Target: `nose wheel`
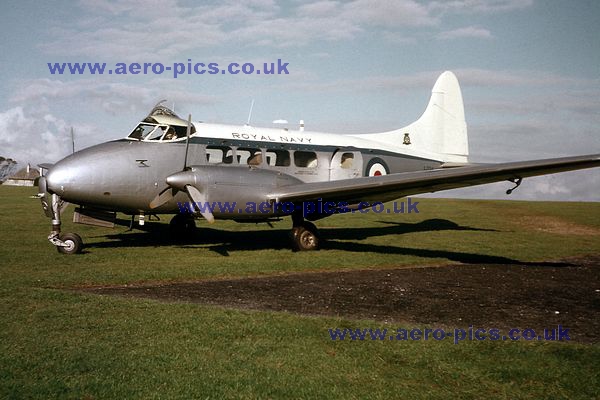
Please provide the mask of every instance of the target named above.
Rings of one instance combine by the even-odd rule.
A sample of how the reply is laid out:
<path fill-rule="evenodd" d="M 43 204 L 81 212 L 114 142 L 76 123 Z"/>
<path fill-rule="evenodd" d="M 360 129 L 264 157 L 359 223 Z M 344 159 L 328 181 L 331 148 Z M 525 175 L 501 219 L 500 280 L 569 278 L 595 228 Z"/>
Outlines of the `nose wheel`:
<path fill-rule="evenodd" d="M 80 253 L 83 248 L 83 242 L 81 238 L 78 234 L 74 233 L 65 233 L 59 235 L 59 240 L 63 243 L 56 246 L 58 252 L 62 254 L 75 254 Z"/>
<path fill-rule="evenodd" d="M 45 196 L 42 199 L 42 203 L 44 210 L 48 211 L 52 219 L 52 231 L 48 238 L 51 243 L 56 246 L 58 252 L 62 254 L 76 254 L 81 252 L 83 248 L 83 242 L 80 236 L 74 233 L 61 233 L 61 221 L 60 216 L 62 210 L 66 205 L 58 195 L 52 193 L 51 204 L 47 204 Z"/>

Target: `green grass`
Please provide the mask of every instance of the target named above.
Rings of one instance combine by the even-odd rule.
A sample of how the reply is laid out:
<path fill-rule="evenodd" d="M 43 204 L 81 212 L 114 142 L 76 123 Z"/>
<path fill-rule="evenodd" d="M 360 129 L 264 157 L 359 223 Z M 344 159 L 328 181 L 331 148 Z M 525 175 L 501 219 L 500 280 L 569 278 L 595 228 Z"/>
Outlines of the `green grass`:
<path fill-rule="evenodd" d="M 45 240 L 51 227 L 38 202 L 26 198 L 37 190 L 0 186 L 0 223 L 3 240 L 0 253 L 0 398 L 449 398 L 592 398 L 600 392 L 600 345 L 591 345 L 520 342 L 405 342 L 332 342 L 326 329 L 336 327 L 381 327 L 383 323 L 254 311 L 229 310 L 218 307 L 91 295 L 63 289 L 75 286 L 266 275 L 305 271 L 326 271 L 392 267 L 405 264 L 439 264 L 475 260 L 490 261 L 508 259 L 523 261 L 545 260 L 600 251 L 600 234 L 568 234 L 573 227 L 600 231 L 600 203 L 569 203 L 420 199 L 418 215 L 339 215 L 316 223 L 330 239 L 322 252 L 292 253 L 287 247 L 288 220 L 277 223 L 272 227 L 221 222 L 200 231 L 194 241 L 181 244 L 168 241 L 165 221 L 154 223 L 150 232 L 125 232 L 125 228 L 105 229 L 70 224 L 72 206 L 65 214 L 64 231 L 79 232 L 88 246 L 84 255 L 62 256 Z M 564 222 L 549 233 L 530 221 Z"/>

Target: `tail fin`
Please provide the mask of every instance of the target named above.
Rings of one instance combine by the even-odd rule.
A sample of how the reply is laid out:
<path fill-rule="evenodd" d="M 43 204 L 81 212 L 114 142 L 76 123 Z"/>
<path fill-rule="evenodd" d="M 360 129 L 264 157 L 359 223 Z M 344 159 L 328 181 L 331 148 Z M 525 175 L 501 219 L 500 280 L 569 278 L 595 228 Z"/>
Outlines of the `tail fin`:
<path fill-rule="evenodd" d="M 404 145 L 408 148 L 420 152 L 432 153 L 435 158 L 447 163 L 468 163 L 468 141 L 462 96 L 458 80 L 452 72 L 446 71 L 439 76 L 432 90 L 432 94 L 427 107 L 422 116 L 415 122 L 403 128 L 393 131 L 379 134 L 367 135 L 372 139 L 400 146 Z"/>

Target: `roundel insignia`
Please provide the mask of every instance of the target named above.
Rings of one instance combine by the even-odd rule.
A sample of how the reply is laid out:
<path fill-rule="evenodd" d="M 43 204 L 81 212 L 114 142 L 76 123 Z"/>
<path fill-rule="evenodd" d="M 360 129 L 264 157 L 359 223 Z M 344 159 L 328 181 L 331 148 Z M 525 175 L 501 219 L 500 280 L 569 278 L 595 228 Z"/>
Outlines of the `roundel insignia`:
<path fill-rule="evenodd" d="M 387 175 L 389 172 L 387 166 L 384 161 L 378 158 L 374 158 L 368 163 L 365 173 L 366 171 L 366 176 L 380 176 Z"/>

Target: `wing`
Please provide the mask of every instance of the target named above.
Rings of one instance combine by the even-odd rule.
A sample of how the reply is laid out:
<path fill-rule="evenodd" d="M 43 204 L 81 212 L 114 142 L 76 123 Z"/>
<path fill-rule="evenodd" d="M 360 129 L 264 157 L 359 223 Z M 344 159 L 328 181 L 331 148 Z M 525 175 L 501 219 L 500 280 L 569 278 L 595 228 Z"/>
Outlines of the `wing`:
<path fill-rule="evenodd" d="M 382 176 L 366 177 L 344 180 L 297 184 L 281 187 L 269 194 L 269 200 L 277 202 L 287 202 L 308 201 L 320 199 L 324 201 L 343 201 L 353 204 L 361 201 L 372 202 L 383 202 L 415 194 L 445 190 L 508 180 L 515 181 L 528 177 L 595 167 L 600 166 L 600 154 L 496 164 L 473 165 L 443 169 L 393 174 Z"/>

